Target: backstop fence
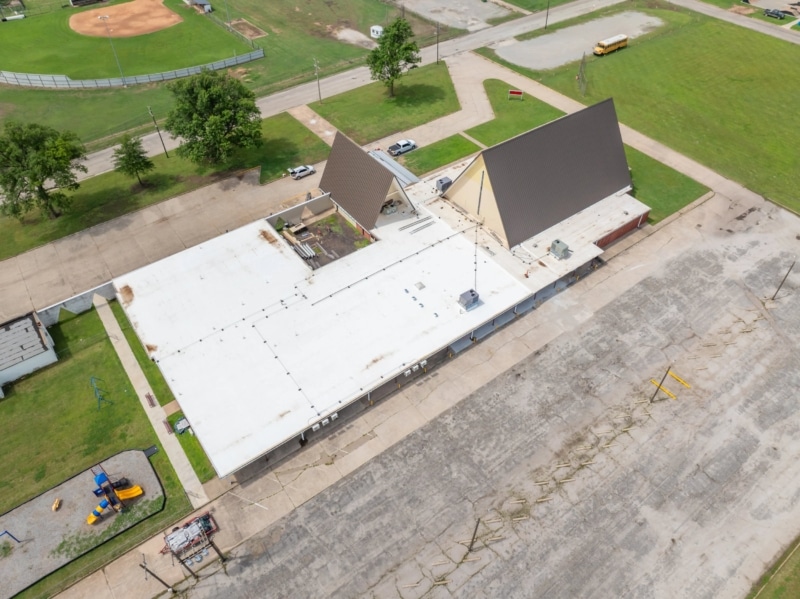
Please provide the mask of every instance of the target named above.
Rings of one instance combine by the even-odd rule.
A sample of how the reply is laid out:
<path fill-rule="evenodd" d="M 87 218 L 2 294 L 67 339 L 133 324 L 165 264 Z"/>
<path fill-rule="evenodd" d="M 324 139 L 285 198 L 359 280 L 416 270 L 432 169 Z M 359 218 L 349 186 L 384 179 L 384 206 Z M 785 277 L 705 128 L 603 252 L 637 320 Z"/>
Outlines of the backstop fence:
<path fill-rule="evenodd" d="M 0 71 L 0 83 L 25 87 L 67 89 L 85 89 L 118 87 L 172 80 L 200 73 L 203 69 L 214 70 L 220 70 L 263 58 L 265 54 L 263 48 L 245 54 L 203 65 L 159 73 L 115 78 L 74 80 L 64 75 L 55 75 L 20 73 L 5 71 Z"/>

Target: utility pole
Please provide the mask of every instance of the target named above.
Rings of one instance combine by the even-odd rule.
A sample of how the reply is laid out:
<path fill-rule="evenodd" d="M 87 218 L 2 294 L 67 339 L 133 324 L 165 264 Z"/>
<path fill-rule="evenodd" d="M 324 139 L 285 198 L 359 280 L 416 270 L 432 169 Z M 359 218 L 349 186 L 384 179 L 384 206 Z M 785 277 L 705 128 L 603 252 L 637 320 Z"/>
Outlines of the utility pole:
<path fill-rule="evenodd" d="M 438 21 L 436 24 L 436 62 L 438 65 L 439 61 L 439 39 L 440 25 Z"/>
<path fill-rule="evenodd" d="M 119 70 L 123 85 L 123 87 L 127 87 L 126 86 L 125 80 L 121 65 L 116 52 L 113 42 L 110 30 L 107 22 L 109 18 L 109 15 L 98 16 L 98 19 L 102 20 L 105 26 L 112 51 Z"/>
<path fill-rule="evenodd" d="M 226 22 L 229 26 L 230 28 L 230 22 L 231 22 L 228 5 L 227 0 L 225 0 L 225 7 L 227 20 Z"/>
<path fill-rule="evenodd" d="M 319 99 L 320 104 L 322 104 L 322 100 L 320 83 L 319 74 L 319 66 L 318 62 L 316 58 L 314 58 L 314 65 L 316 78 L 317 82 Z"/>
<path fill-rule="evenodd" d="M 548 24 L 549 16 L 550 0 L 548 0 L 547 5 L 546 14 L 546 18 L 544 28 L 546 31 Z"/>
<path fill-rule="evenodd" d="M 151 117 L 153 121 L 157 132 L 161 141 L 166 157 L 169 158 L 169 154 L 168 153 L 162 136 L 156 120 L 154 115 L 150 106 L 148 106 L 148 110 Z"/>

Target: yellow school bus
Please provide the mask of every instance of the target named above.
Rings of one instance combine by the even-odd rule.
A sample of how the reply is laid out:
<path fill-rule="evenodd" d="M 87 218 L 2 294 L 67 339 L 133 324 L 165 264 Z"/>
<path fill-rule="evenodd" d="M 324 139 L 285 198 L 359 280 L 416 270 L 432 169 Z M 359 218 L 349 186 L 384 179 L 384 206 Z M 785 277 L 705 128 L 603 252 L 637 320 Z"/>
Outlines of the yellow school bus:
<path fill-rule="evenodd" d="M 597 43 L 594 49 L 594 54 L 600 56 L 605 55 L 627 46 L 628 42 L 628 36 L 621 34 L 601 41 Z"/>

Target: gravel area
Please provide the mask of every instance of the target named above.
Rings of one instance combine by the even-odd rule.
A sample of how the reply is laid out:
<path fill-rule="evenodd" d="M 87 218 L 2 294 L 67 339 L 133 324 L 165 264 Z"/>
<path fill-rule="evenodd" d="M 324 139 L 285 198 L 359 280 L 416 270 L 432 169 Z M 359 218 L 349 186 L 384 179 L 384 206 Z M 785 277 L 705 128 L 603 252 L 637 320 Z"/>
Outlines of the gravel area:
<path fill-rule="evenodd" d="M 445 3 L 440 0 L 404 0 L 400 3 L 407 9 L 431 20 L 448 26 L 471 31 L 475 31 L 489 27 L 488 20 L 502 18 L 513 13 L 512 12 L 491 2 L 483 2 L 479 0 L 453 0 Z"/>
<path fill-rule="evenodd" d="M 157 476 L 144 452 L 132 449 L 113 456 L 100 463 L 112 481 L 127 478 L 132 485 L 138 485 L 144 489 L 144 495 L 126 502 L 129 509 L 123 514 L 114 515 L 110 508 L 105 512 L 106 517 L 94 526 L 87 525 L 86 518 L 100 501 L 92 492 L 96 487 L 91 470 L 84 471 L 14 509 L 0 516 L 0 531 L 7 530 L 19 540 L 19 544 L 11 542 L 12 550 L 9 556 L 0 559 L 0 599 L 9 598 L 108 539 L 133 526 L 163 507 L 163 490 Z M 54 513 L 51 508 L 57 498 L 61 498 L 61 508 Z M 6 534 L 0 541 L 10 540 Z"/>
<path fill-rule="evenodd" d="M 629 11 L 560 30 L 553 33 L 522 42 L 511 39 L 491 46 L 501 58 L 517 65 L 534 69 L 552 69 L 581 59 L 584 53 L 591 56 L 595 42 L 619 34 L 624 34 L 633 39 L 651 31 L 663 24 L 662 20 L 644 13 Z"/>

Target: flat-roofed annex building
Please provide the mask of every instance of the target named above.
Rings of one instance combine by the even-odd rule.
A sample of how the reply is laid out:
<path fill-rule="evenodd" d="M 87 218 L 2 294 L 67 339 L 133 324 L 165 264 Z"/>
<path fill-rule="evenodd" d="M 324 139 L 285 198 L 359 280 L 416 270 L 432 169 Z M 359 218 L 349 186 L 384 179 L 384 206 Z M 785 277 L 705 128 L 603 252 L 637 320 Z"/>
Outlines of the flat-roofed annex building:
<path fill-rule="evenodd" d="M 646 217 L 648 209 L 619 188 L 509 250 L 481 219 L 437 194 L 428 179 L 403 189 L 396 175 L 343 136 L 335 141 L 318 197 L 116 279 L 117 293 L 143 343 L 159 366 L 219 476 L 228 476 L 294 437 L 331 423 L 339 412 L 353 402 L 381 397 L 531 309 L 547 296 L 590 269 L 601 250 L 594 242 L 617 232 L 634 218 Z M 545 251 L 532 258 L 536 246 L 555 235 L 570 239 L 570 251 L 558 258 Z M 464 302 L 473 289 L 478 301 Z"/>
<path fill-rule="evenodd" d="M 35 312 L 0 325 L 0 398 L 4 397 L 2 386 L 57 361 L 57 357 L 52 339 Z"/>

